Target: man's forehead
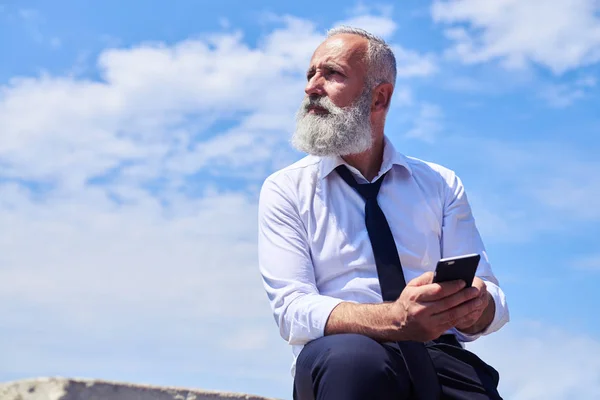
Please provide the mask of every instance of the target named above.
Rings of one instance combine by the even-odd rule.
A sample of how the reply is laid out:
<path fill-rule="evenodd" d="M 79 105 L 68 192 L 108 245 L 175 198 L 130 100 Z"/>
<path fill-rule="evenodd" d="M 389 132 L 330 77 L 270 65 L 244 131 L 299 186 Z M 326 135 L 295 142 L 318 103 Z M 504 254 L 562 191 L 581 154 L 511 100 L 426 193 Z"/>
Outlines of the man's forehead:
<path fill-rule="evenodd" d="M 326 39 L 315 51 L 311 59 L 311 65 L 321 59 L 328 59 L 334 61 L 336 60 L 350 62 L 354 62 L 362 60 L 367 49 L 367 43 L 366 39 L 354 34 L 338 34 Z"/>

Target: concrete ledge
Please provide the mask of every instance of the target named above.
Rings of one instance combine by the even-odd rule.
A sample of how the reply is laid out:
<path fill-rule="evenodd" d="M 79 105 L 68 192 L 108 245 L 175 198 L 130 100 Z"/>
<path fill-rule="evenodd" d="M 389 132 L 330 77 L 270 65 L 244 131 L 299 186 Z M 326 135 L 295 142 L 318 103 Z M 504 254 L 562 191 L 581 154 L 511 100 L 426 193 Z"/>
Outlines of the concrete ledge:
<path fill-rule="evenodd" d="M 276 400 L 263 397 L 244 394 L 229 393 L 182 388 L 123 383 L 89 379 L 72 379 L 56 377 L 57 378 L 42 378 L 14 381 L 15 382 L 0 383 L 0 400 L 213 400 L 217 399 L 240 400 Z"/>

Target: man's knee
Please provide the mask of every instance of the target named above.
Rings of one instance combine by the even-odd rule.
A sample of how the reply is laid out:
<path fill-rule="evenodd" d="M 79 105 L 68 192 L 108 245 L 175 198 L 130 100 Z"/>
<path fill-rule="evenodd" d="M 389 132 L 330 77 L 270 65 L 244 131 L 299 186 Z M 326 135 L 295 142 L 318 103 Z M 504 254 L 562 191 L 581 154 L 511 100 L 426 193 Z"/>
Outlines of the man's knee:
<path fill-rule="evenodd" d="M 323 367 L 348 375 L 356 374 L 363 377 L 367 374 L 373 376 L 373 378 L 385 376 L 386 366 L 389 356 L 387 352 L 383 346 L 370 338 L 361 335 L 349 334 L 348 335 L 330 336 L 330 343 L 326 347 L 326 351 L 322 352 L 321 363 Z"/>
<path fill-rule="evenodd" d="M 372 339 L 361 335 L 351 334 L 329 335 L 306 345 L 297 360 L 296 372 L 297 378 L 306 382 L 309 379 L 314 389 L 328 385 L 334 386 L 341 385 L 345 387 L 336 389 L 356 393 L 370 394 L 370 398 L 383 398 L 370 391 L 379 390 L 383 392 L 396 393 L 395 398 L 403 398 L 402 394 L 410 390 L 410 381 L 401 356 L 387 350 L 384 346 Z"/>

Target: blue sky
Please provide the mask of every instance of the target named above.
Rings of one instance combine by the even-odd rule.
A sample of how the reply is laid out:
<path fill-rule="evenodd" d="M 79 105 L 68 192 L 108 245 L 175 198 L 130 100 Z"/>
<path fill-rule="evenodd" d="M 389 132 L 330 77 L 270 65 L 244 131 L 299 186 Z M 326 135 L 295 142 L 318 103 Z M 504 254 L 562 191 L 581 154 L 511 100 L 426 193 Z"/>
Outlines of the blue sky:
<path fill-rule="evenodd" d="M 596 317 L 600 271 L 600 159 L 600 89 L 600 7 L 595 0 L 516 1 L 409 1 L 371 6 L 334 1 L 312 5 L 224 0 L 216 2 L 107 1 L 91 5 L 73 1 L 0 2 L 0 227 L 0 344 L 0 381 L 39 376 L 73 376 L 245 392 L 291 399 L 291 349 L 280 339 L 259 279 L 256 255 L 256 206 L 259 187 L 268 174 L 302 157 L 288 146 L 295 112 L 303 95 L 304 73 L 312 52 L 328 28 L 344 22 L 363 27 L 388 39 L 398 57 L 399 77 L 386 132 L 401 152 L 453 168 L 464 181 L 495 272 L 507 294 L 512 321 L 499 332 L 476 342 L 470 347 L 500 370 L 502 392 L 509 399 L 588 399 L 600 396 L 600 325 Z"/>

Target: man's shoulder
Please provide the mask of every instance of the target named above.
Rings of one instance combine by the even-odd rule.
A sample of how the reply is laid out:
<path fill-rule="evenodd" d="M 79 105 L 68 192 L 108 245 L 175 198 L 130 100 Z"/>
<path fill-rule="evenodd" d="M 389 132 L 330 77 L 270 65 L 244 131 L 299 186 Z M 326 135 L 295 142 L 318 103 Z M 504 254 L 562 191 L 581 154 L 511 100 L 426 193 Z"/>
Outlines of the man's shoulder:
<path fill-rule="evenodd" d="M 316 156 L 308 155 L 295 162 L 272 173 L 264 180 L 262 187 L 263 191 L 266 190 L 275 188 L 285 192 L 292 190 L 296 190 L 302 186 L 306 186 L 307 181 L 312 181 L 316 180 L 318 176 L 319 166 L 321 158 Z"/>
<path fill-rule="evenodd" d="M 439 180 L 440 178 L 449 183 L 453 182 L 456 177 L 455 171 L 441 164 L 433 162 L 410 156 L 403 155 L 407 162 L 415 179 L 424 180 L 430 179 Z"/>
<path fill-rule="evenodd" d="M 272 173 L 265 179 L 265 182 L 280 182 L 287 179 L 290 179 L 294 181 L 300 179 L 304 176 L 309 176 L 313 175 L 318 171 L 320 159 L 321 158 L 310 155 L 308 155 L 295 162 Z"/>

